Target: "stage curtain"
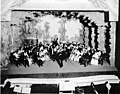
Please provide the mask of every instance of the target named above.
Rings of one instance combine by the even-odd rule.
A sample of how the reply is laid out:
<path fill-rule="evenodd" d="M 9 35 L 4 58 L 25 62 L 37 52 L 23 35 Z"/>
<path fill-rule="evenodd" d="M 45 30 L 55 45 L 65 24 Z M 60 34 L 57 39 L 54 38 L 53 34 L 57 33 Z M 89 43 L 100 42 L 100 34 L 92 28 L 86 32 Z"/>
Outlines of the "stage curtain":
<path fill-rule="evenodd" d="M 1 20 L 4 21 L 10 21 L 11 19 L 11 9 L 17 7 L 21 6 L 21 5 L 27 1 L 29 0 L 1 0 Z"/>
<path fill-rule="evenodd" d="M 109 21 L 118 21 L 118 10 L 119 0 L 88 0 L 93 3 L 93 5 L 97 8 L 102 8 L 109 11 Z"/>

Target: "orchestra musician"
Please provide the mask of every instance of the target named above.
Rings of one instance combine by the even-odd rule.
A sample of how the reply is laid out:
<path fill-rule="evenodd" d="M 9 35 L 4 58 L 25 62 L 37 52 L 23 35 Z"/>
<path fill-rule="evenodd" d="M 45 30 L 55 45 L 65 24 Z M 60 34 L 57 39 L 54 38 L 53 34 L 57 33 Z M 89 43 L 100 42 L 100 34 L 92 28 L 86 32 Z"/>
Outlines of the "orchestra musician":
<path fill-rule="evenodd" d="M 94 51 L 96 50 L 89 47 L 84 47 L 82 44 L 78 43 L 73 43 L 75 42 L 70 43 L 68 42 L 64 43 L 60 42 L 58 44 L 58 38 L 54 38 L 51 42 L 52 43 L 41 43 L 41 42 L 37 45 L 26 45 L 26 44 L 21 47 L 17 50 L 11 53 L 10 54 L 10 59 L 9 57 L 11 64 L 13 64 L 17 66 L 17 67 L 22 65 L 26 67 L 27 65 L 28 67 L 31 66 L 33 64 L 37 64 L 39 67 L 43 65 L 45 61 L 50 61 L 48 60 L 56 61 L 60 67 L 61 69 L 63 66 L 63 61 L 66 61 L 66 63 L 69 59 L 76 62 L 80 63 L 80 65 L 84 65 L 85 67 L 90 64 L 94 65 L 98 65 L 99 64 L 103 65 L 103 61 L 105 60 L 105 53 L 104 53 L 101 51 Z"/>

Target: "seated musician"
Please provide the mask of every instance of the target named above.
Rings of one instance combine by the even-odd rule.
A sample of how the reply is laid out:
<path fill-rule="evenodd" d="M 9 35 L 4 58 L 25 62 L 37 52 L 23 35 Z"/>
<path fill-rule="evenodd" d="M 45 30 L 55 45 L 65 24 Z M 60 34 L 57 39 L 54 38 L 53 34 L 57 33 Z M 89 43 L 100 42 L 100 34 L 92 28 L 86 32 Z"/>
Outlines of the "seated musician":
<path fill-rule="evenodd" d="M 69 59 L 74 61 L 75 53 L 74 49 L 73 49 L 69 58 L 71 58 Z"/>
<path fill-rule="evenodd" d="M 47 61 L 51 59 L 49 58 L 47 48 L 43 48 L 42 52 L 41 50 L 41 55 L 40 56 L 42 61 Z"/>
<path fill-rule="evenodd" d="M 91 62 L 92 65 L 98 65 L 99 64 L 99 60 L 101 53 L 101 51 L 97 51 L 93 54 Z"/>
<path fill-rule="evenodd" d="M 101 51 L 101 54 L 99 60 L 99 64 L 103 65 L 104 62 L 107 62 L 106 58 L 106 54 L 105 51 Z"/>
<path fill-rule="evenodd" d="M 10 62 L 10 63 L 16 65 L 18 68 L 19 64 L 19 61 L 18 63 L 19 56 L 17 51 L 10 53 L 10 58 L 9 56 Z"/>
<path fill-rule="evenodd" d="M 75 55 L 74 61 L 75 61 L 79 62 L 79 58 L 81 58 L 80 51 L 77 49 L 76 48 Z"/>
<path fill-rule="evenodd" d="M 34 51 L 33 58 L 33 62 L 37 64 L 39 67 L 42 66 L 43 66 L 43 62 L 40 57 L 39 55 L 39 51 L 35 52 Z"/>

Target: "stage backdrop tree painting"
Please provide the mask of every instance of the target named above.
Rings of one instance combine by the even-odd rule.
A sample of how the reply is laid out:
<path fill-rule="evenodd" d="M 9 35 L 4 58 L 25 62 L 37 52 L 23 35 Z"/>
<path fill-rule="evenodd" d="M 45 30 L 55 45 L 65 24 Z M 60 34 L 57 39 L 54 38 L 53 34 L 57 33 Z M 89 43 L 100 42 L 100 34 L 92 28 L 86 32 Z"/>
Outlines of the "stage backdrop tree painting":
<path fill-rule="evenodd" d="M 14 17 L 14 14 L 13 16 L 13 20 L 11 21 L 15 22 L 13 23 L 18 22 L 16 23 L 19 28 L 21 25 L 22 30 L 24 34 L 21 35 L 23 35 L 25 39 L 31 38 L 35 39 L 35 38 L 39 40 L 40 41 L 49 41 L 52 36 L 53 38 L 55 34 L 56 36 L 59 37 L 60 42 L 61 41 L 71 40 L 73 41 L 84 40 L 83 38 L 79 38 L 79 31 L 82 31 L 83 27 L 82 23 L 81 23 L 78 18 L 77 20 L 74 16 L 77 14 L 74 15 L 74 12 L 63 12 L 62 14 L 62 11 L 53 11 L 55 12 L 51 11 L 46 11 L 48 12 L 41 11 L 43 12 L 35 12 L 29 13 L 29 16 L 24 14 L 24 15 L 22 18 L 21 16 L 17 18 Z M 15 21 L 14 19 L 18 20 L 19 21 Z M 21 13 L 20 16 L 22 13 L 21 11 Z M 28 14 L 27 12 L 26 14 Z M 68 14 L 68 18 L 67 16 Z M 21 20 L 23 21 L 20 21 Z"/>
<path fill-rule="evenodd" d="M 65 40 L 65 35 L 66 31 L 65 26 L 66 22 L 66 18 L 61 18 L 61 20 L 57 23 L 61 23 L 60 24 L 59 32 L 61 36 L 60 35 L 60 40 L 63 41 Z"/>

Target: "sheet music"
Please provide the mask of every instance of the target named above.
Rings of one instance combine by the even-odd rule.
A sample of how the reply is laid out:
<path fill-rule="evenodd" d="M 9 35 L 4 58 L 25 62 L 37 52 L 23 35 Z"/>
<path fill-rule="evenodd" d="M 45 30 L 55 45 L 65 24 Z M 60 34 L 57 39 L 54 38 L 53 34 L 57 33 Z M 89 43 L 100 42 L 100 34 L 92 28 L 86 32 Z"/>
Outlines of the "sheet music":
<path fill-rule="evenodd" d="M 22 89 L 22 93 L 26 93 L 30 94 L 31 90 L 31 88 L 27 87 L 23 87 Z"/>

